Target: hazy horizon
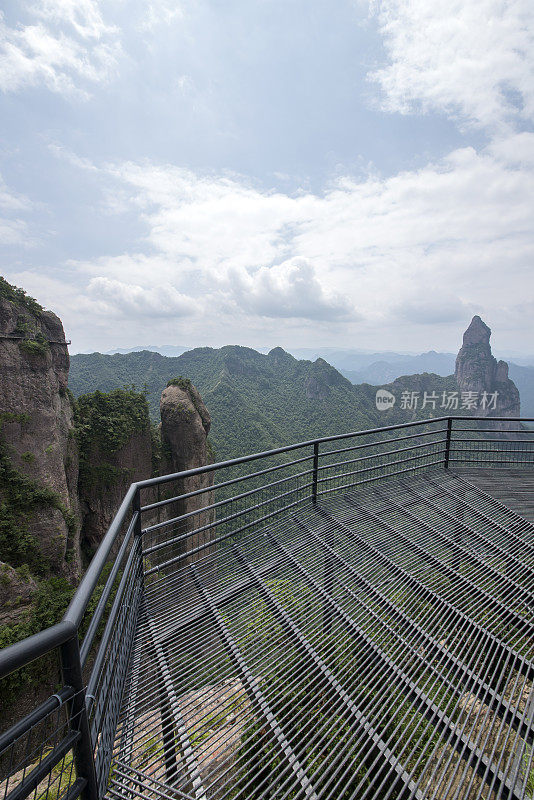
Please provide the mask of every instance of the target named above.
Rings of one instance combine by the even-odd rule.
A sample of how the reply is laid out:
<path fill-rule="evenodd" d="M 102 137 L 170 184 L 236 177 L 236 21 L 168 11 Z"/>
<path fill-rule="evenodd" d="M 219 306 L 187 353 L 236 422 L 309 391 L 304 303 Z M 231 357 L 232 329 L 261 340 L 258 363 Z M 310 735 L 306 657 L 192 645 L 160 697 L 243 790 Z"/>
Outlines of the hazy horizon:
<path fill-rule="evenodd" d="M 133 345 L 127 348 L 112 348 L 106 351 L 75 351 L 69 345 L 69 355 L 89 355 L 95 352 L 107 355 L 140 351 L 158 352 L 164 355 L 171 355 L 164 350 L 180 350 L 184 352 L 199 348 L 208 347 L 215 349 L 226 346 L 235 346 L 250 347 L 258 352 L 266 354 L 276 347 L 280 347 L 289 353 L 337 353 L 355 354 L 371 356 L 375 355 L 379 356 L 396 355 L 410 357 L 415 357 L 432 353 L 442 356 L 449 356 L 453 357 L 457 356 L 457 351 L 447 351 L 431 348 L 414 351 L 406 351 L 399 349 L 373 350 L 348 347 L 322 346 L 302 348 L 277 344 L 270 346 L 258 346 L 254 347 L 236 342 L 226 342 L 228 343 L 215 345 L 199 344 L 191 346 L 162 344 L 163 345 Z M 534 353 L 525 352 L 503 351 L 496 350 L 492 346 L 492 353 L 498 359 L 512 359 L 517 358 L 519 365 L 524 359 L 525 363 L 534 365 Z M 309 355 L 298 355 L 294 357 L 310 359 Z"/>

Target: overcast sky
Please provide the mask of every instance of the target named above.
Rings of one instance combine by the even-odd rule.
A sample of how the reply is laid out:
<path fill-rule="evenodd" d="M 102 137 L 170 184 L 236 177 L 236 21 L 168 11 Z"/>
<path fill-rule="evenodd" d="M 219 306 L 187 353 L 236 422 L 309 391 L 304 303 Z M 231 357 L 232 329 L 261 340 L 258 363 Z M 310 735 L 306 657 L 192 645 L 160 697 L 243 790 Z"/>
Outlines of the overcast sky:
<path fill-rule="evenodd" d="M 534 3 L 530 0 L 154 0 L 4 0 L 0 20 L 0 272 L 61 316 L 74 352 L 153 344 L 341 347 L 406 350 L 456 350 L 470 317 L 477 312 L 492 328 L 495 349 L 534 353 Z"/>

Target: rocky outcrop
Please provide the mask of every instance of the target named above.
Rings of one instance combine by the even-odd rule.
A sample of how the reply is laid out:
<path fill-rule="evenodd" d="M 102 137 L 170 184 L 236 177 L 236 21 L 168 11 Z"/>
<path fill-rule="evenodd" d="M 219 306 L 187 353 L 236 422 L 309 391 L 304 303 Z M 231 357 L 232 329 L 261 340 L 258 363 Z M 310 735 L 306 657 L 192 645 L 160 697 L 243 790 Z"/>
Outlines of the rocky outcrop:
<path fill-rule="evenodd" d="M 116 390 L 109 393 L 96 392 L 79 398 L 78 405 L 80 447 L 81 451 L 79 493 L 82 522 L 81 540 L 85 555 L 90 556 L 101 542 L 131 483 L 149 478 L 152 473 L 152 445 L 147 403 L 143 394 L 128 390 Z"/>
<path fill-rule="evenodd" d="M 211 463 L 212 459 L 208 436 L 211 423 L 210 416 L 197 390 L 189 380 L 180 378 L 170 382 L 162 394 L 160 408 L 161 417 L 162 473 L 171 474 L 193 469 Z M 173 503 L 166 507 L 166 518 L 176 518 L 186 514 L 191 515 L 174 525 L 173 533 L 184 534 L 203 528 L 200 532 L 185 540 L 173 550 L 174 556 L 193 548 L 198 547 L 210 541 L 214 534 L 213 529 L 207 528 L 214 519 L 214 511 L 201 511 L 205 506 L 213 503 L 213 493 L 208 491 Z M 165 487 L 166 497 L 175 497 L 210 487 L 213 483 L 213 473 L 209 472 L 178 479 Z M 199 557 L 206 556 L 209 552 L 209 548 L 205 548 Z"/>
<path fill-rule="evenodd" d="M 520 398 L 516 385 L 508 378 L 508 366 L 506 362 L 496 360 L 492 355 L 490 343 L 491 330 L 477 314 L 472 320 L 463 337 L 463 343 L 456 360 L 455 378 L 461 392 L 477 392 L 479 396 L 478 414 L 483 415 L 516 417 L 520 416 Z M 480 403 L 483 396 L 487 399 L 485 403 Z"/>
<path fill-rule="evenodd" d="M 62 324 L 56 315 L 41 308 L 38 303 L 0 278 L 0 444 L 3 467 L 0 482 L 0 499 L 11 516 L 12 524 L 22 540 L 24 531 L 31 542 L 32 556 L 42 575 L 57 574 L 70 578 L 77 577 L 81 569 L 78 508 L 76 490 L 78 471 L 78 454 L 73 432 L 73 408 L 67 385 L 69 357 Z M 0 557 L 15 566 L 25 562 L 23 553 L 14 554 L 8 535 L 3 543 Z"/>
<path fill-rule="evenodd" d="M 150 478 L 154 469 L 158 438 L 150 425 L 146 393 L 127 388 L 81 395 L 75 404 L 67 387 L 69 356 L 61 321 L 24 293 L 0 278 L 0 635 L 2 645 L 12 643 L 60 619 L 83 569 L 105 534 L 131 482 Z M 166 389 L 162 399 L 164 456 L 160 469 L 173 472 L 204 465 L 211 458 L 207 439 L 210 417 L 196 389 L 183 379 Z M 22 693 L 4 682 L 0 688 L 0 704 L 6 719 L 15 720 L 24 706 L 27 710 L 54 690 L 57 679 L 53 665 L 40 673 Z M 201 511 L 203 506 L 213 500 L 211 492 L 166 506 L 163 511 L 174 515 L 198 510 L 183 524 L 165 529 L 166 536 L 204 526 L 213 520 L 213 513 Z M 176 482 L 172 489 L 177 494 L 211 486 L 211 475 Z M 198 568 L 207 580 L 215 574 L 204 556 L 209 555 L 208 547 L 200 553 Z M 188 548 L 207 542 L 212 534 L 209 528 L 188 541 Z M 144 492 L 143 503 L 157 499 L 154 493 Z"/>

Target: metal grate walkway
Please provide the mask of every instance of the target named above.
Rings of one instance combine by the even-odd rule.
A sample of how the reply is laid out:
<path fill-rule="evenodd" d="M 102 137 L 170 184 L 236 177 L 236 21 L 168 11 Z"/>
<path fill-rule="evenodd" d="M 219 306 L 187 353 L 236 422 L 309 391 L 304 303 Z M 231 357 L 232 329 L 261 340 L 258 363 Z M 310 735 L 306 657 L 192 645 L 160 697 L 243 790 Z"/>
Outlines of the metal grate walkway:
<path fill-rule="evenodd" d="M 465 480 L 481 489 L 485 493 L 490 495 L 529 521 L 534 523 L 534 469 L 480 469 L 464 468 L 457 471 Z"/>
<path fill-rule="evenodd" d="M 454 800 L 533 797 L 534 791 L 532 732 L 534 717 L 534 524 L 459 475 L 440 469 L 330 494 L 245 537 L 164 573 L 146 576 L 144 597 L 115 744 L 109 798 L 180 798 L 296 798 L 344 800 L 351 798 L 430 798 Z"/>

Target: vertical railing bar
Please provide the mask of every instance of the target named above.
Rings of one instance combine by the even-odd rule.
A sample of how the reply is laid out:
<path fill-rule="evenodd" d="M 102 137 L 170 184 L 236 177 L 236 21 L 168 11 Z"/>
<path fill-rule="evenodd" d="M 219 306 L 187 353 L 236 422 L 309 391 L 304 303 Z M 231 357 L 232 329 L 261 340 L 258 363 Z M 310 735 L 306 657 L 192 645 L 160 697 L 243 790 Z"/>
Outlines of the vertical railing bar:
<path fill-rule="evenodd" d="M 317 440 L 314 444 L 313 456 L 312 479 L 312 504 L 316 506 L 317 500 L 318 479 L 319 463 L 319 443 Z"/>
<path fill-rule="evenodd" d="M 141 653 L 139 647 L 134 650 L 131 675 L 129 690 L 129 699 L 127 707 L 126 716 L 121 734 L 119 753 L 122 759 L 125 751 L 124 758 L 131 763 L 133 751 L 133 743 L 135 728 L 135 714 L 137 699 L 141 661 Z M 139 617 L 141 620 L 142 611 L 140 611 Z"/>
<path fill-rule="evenodd" d="M 449 468 L 450 455 L 452 432 L 453 420 L 453 416 L 449 416 L 447 424 L 447 430 L 445 451 L 444 462 L 444 468 L 447 469 Z"/>
<path fill-rule="evenodd" d="M 93 744 L 90 731 L 86 703 L 85 689 L 83 680 L 78 637 L 77 631 L 74 636 L 61 646 L 62 675 L 64 684 L 72 686 L 75 691 L 75 695 L 69 703 L 70 707 L 70 720 L 73 730 L 79 731 L 81 735 L 73 749 L 77 777 L 86 779 L 86 783 L 81 794 L 82 800 L 98 800 L 99 796 L 93 754 Z"/>
<path fill-rule="evenodd" d="M 129 586 L 128 584 L 133 574 L 133 581 L 135 581 L 135 566 L 133 566 L 137 548 L 139 555 L 141 552 L 141 542 L 139 538 L 136 538 L 128 557 L 110 612 L 95 659 L 88 685 L 88 707 L 90 711 L 94 701 L 94 694 L 107 653 L 109 643 L 112 638 L 114 630 L 114 624 L 120 614 L 122 599 L 128 596 Z"/>
<path fill-rule="evenodd" d="M 82 666 L 86 662 L 94 639 L 108 600 L 113 588 L 113 585 L 116 578 L 133 533 L 131 525 L 134 520 L 133 517 L 127 530 L 123 541 L 116 557 L 111 571 L 109 575 L 96 608 L 93 614 L 88 628 L 80 647 Z"/>

